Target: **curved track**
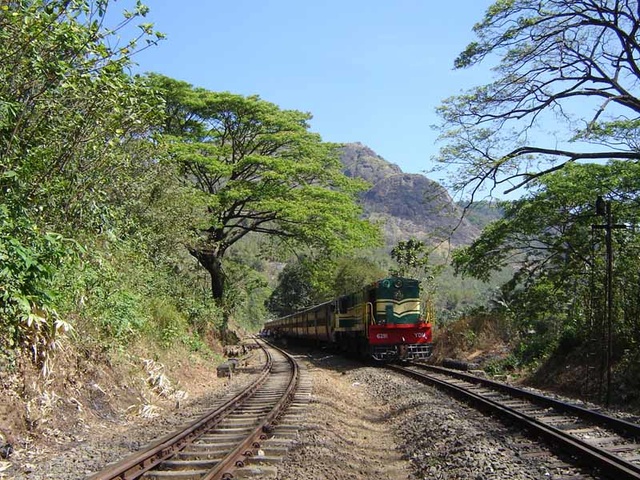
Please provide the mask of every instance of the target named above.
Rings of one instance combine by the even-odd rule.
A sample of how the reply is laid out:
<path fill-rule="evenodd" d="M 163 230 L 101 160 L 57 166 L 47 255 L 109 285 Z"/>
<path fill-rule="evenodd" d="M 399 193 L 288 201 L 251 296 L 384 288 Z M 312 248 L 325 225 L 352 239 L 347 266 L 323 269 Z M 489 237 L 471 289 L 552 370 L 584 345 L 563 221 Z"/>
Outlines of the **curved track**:
<path fill-rule="evenodd" d="M 259 342 L 266 355 L 265 365 L 253 383 L 219 407 L 189 425 L 179 432 L 165 436 L 141 451 L 121 461 L 90 477 L 89 480 L 103 480 L 164 479 L 189 480 L 194 479 L 207 480 L 233 478 L 232 470 L 244 466 L 247 460 L 256 455 L 264 455 L 261 444 L 268 439 L 279 419 L 294 399 L 300 382 L 300 374 L 297 362 L 292 357 L 276 347 Z"/>
<path fill-rule="evenodd" d="M 411 364 L 406 367 L 390 365 L 390 369 L 437 386 L 446 390 L 484 410 L 487 410 L 516 422 L 531 432 L 544 438 L 553 445 L 570 454 L 573 460 L 579 465 L 596 469 L 600 473 L 617 480 L 626 479 L 640 479 L 640 425 L 605 415 L 601 413 L 496 382 L 455 371 L 422 364 Z"/>

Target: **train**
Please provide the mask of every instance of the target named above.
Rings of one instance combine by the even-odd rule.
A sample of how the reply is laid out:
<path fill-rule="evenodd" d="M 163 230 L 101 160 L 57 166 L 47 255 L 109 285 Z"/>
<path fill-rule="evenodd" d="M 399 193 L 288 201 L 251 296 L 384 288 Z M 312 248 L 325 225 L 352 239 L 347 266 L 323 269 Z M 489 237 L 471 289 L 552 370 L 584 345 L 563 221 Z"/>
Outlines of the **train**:
<path fill-rule="evenodd" d="M 264 326 L 263 335 L 290 340 L 311 341 L 336 347 L 341 351 L 383 362 L 398 360 L 423 360 L 428 358 L 432 351 L 432 326 L 421 315 L 420 282 L 414 279 L 394 276 L 374 282 L 355 292 L 268 322 Z"/>

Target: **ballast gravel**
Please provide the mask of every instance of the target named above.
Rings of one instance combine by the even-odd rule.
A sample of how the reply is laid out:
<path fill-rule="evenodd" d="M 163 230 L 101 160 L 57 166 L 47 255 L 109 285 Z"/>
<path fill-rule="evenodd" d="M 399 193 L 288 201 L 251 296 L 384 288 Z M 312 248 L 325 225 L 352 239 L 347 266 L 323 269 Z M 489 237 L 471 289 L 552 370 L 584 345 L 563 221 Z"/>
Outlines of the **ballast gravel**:
<path fill-rule="evenodd" d="M 276 467 L 277 473 L 255 478 L 286 480 L 337 480 L 360 479 L 382 480 L 419 479 L 513 479 L 594 478 L 567 465 L 564 460 L 520 433 L 518 429 L 477 411 L 432 387 L 423 385 L 379 367 L 366 366 L 329 352 L 319 351 L 304 356 L 313 382 L 312 398 L 301 421 L 296 441 Z M 111 432 L 108 425 L 87 429 L 77 442 L 61 444 L 59 448 L 39 452 L 37 446 L 21 446 L 11 458 L 11 468 L 0 473 L 0 477 L 24 480 L 59 479 L 78 480 L 114 461 L 191 421 L 249 380 L 250 375 L 239 375 L 222 389 L 183 405 L 177 410 L 168 410 L 152 421 L 138 419 L 126 427 Z"/>
<path fill-rule="evenodd" d="M 277 480 L 306 479 L 317 480 L 382 479 L 516 479 L 595 478 L 568 465 L 560 458 L 535 441 L 522 435 L 516 427 L 509 426 L 466 405 L 430 386 L 423 385 L 384 369 L 362 365 L 335 355 L 316 353 L 307 357 L 314 380 L 314 392 L 307 416 L 307 422 L 300 431 L 297 444 L 278 467 Z"/>

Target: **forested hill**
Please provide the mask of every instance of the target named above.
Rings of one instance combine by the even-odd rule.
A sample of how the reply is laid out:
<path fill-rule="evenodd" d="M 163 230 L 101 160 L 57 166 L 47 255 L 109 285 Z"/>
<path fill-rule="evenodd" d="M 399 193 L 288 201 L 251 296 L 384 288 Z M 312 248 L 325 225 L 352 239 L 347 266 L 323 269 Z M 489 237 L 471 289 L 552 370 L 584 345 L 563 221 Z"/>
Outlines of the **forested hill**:
<path fill-rule="evenodd" d="M 480 229 L 465 218 L 461 219 L 462 211 L 441 185 L 420 174 L 403 173 L 399 166 L 389 162 L 361 143 L 348 143 L 341 148 L 341 160 L 344 165 L 344 171 L 347 176 L 361 178 L 372 184 L 371 188 L 361 196 L 366 216 L 373 221 L 380 221 L 384 232 L 386 245 L 395 245 L 398 241 L 416 238 L 432 243 L 450 239 L 451 243 L 455 245 L 468 244 L 479 235 Z"/>

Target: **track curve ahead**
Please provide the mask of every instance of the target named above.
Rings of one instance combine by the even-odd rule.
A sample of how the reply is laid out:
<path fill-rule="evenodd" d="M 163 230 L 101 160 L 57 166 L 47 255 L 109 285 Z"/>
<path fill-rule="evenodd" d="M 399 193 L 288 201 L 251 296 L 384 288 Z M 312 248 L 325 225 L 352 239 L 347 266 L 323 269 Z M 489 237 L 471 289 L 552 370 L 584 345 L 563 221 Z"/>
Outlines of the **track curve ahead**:
<path fill-rule="evenodd" d="M 131 480 L 138 479 L 157 480 L 169 478 L 179 480 L 208 480 L 233 478 L 232 470 L 244 466 L 246 459 L 257 454 L 263 441 L 267 439 L 274 425 L 294 398 L 300 375 L 298 365 L 294 358 L 276 347 L 256 340 L 265 353 L 266 361 L 255 381 L 225 403 L 179 431 L 163 437 L 141 451 L 109 466 L 105 470 L 89 477 L 88 480 Z"/>

